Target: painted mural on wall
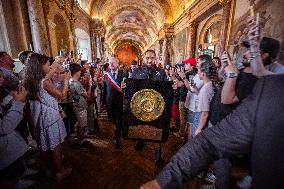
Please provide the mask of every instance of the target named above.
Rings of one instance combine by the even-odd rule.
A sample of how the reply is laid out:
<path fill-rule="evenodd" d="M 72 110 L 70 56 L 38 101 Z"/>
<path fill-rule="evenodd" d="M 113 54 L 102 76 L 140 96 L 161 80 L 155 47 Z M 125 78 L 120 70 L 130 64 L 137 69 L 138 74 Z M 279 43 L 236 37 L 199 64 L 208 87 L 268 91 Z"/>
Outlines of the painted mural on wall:
<path fill-rule="evenodd" d="M 261 21 L 261 32 L 262 36 L 271 37 L 279 40 L 282 45 L 281 51 L 279 57 L 282 62 L 280 63 L 284 64 L 283 59 L 284 61 L 284 17 L 283 13 L 284 7 L 284 0 L 268 0 L 266 1 L 260 1 L 256 4 L 255 11 L 256 12 L 260 13 Z M 247 34 L 248 30 L 246 22 L 246 19 L 248 15 L 248 11 L 242 16 L 234 21 L 232 31 L 230 43 L 230 51 L 233 55 L 236 61 L 239 61 L 241 58 L 241 52 L 242 50 L 240 44 L 243 40 L 247 40 Z"/>
<path fill-rule="evenodd" d="M 133 46 L 129 44 L 121 44 L 123 45 L 119 45 L 115 50 L 115 53 L 118 58 L 123 65 L 128 65 L 129 67 L 132 60 L 136 60 L 137 62 L 138 58 L 138 50 Z"/>
<path fill-rule="evenodd" d="M 184 29 L 177 34 L 176 35 L 174 39 L 174 63 L 177 64 L 175 63 L 180 63 L 181 61 L 185 59 L 185 55 L 186 41 L 186 29 Z"/>

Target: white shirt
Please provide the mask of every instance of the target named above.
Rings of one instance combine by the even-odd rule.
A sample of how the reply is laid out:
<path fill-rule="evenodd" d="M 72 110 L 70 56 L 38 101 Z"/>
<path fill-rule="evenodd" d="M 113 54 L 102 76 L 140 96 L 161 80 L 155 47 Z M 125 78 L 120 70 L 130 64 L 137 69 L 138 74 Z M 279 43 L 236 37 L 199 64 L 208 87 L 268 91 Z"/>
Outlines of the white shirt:
<path fill-rule="evenodd" d="M 115 72 L 111 71 L 111 72 L 112 77 L 114 72 L 115 74 L 115 81 L 117 79 L 118 73 L 118 68 Z"/>
<path fill-rule="evenodd" d="M 203 86 L 200 90 L 198 95 L 198 99 L 199 99 L 197 111 L 200 112 L 209 112 L 210 108 L 210 103 L 214 95 L 214 92 L 212 83 L 211 81 L 207 83 L 203 85 Z"/>
<path fill-rule="evenodd" d="M 198 102 L 198 93 L 194 93 L 192 92 L 190 96 L 190 100 L 188 109 L 191 111 L 196 112 L 197 112 Z M 194 83 L 195 83 L 198 90 L 200 90 L 204 84 L 202 80 L 200 79 L 198 74 L 196 74 L 193 79 Z"/>

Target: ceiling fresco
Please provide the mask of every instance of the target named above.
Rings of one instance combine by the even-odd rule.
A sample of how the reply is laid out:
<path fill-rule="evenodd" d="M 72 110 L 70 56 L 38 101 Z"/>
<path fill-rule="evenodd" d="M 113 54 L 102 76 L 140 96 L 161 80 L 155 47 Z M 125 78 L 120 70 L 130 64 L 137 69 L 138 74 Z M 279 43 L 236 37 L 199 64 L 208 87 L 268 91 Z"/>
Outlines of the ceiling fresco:
<path fill-rule="evenodd" d="M 193 0 L 140 0 L 136 1 L 132 0 L 82 0 L 82 8 L 93 18 L 102 20 L 106 28 L 106 42 L 110 45 L 111 49 L 115 49 L 116 45 L 124 41 L 131 42 L 139 47 L 141 51 L 148 46 L 157 40 L 158 36 L 157 35 L 164 23 L 171 23 L 189 6 L 195 1 Z"/>

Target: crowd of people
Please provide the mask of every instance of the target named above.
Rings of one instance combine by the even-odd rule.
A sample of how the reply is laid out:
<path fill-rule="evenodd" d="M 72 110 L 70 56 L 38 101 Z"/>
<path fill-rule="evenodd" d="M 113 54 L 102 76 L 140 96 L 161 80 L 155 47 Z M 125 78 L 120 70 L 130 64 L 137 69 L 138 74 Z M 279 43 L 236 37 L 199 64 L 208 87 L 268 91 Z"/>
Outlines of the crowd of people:
<path fill-rule="evenodd" d="M 208 166 L 214 162 L 214 168 L 213 173 L 207 174 L 207 179 L 213 184 L 201 186 L 201 188 L 230 188 L 230 170 L 231 164 L 230 159 L 241 154 L 247 154 L 249 175 L 245 176 L 244 179 L 237 182 L 239 188 L 261 188 L 282 188 L 281 174 L 283 170 L 284 165 L 281 159 L 284 151 L 283 139 L 284 133 L 282 126 L 284 121 L 283 118 L 283 101 L 281 97 L 284 91 L 283 83 L 284 79 L 283 65 L 279 64 L 276 60 L 280 47 L 280 42 L 272 38 L 264 37 L 260 38 L 260 28 L 254 17 L 248 17 L 248 23 L 249 29 L 247 41 L 242 41 L 243 55 L 242 62 L 232 62 L 229 57 L 227 52 L 224 52 L 220 58 L 221 64 L 214 62 L 220 60 L 216 57 L 212 62 L 209 57 L 207 58 L 200 56 L 198 62 L 198 78 L 204 83 L 199 86 L 199 81 L 195 78 L 191 82 L 182 71 L 177 73 L 182 79 L 184 86 L 188 87 L 188 83 L 193 83 L 193 87 L 189 88 L 190 94 L 196 92 L 197 98 L 194 111 L 189 110 L 189 121 L 191 128 L 189 136 L 194 138 L 183 146 L 155 179 L 141 186 L 141 189 L 182 188 L 185 183 L 191 180 L 197 175 L 202 176 L 204 172 L 208 172 Z M 209 66 L 210 62 L 215 65 L 216 72 Z"/>
<path fill-rule="evenodd" d="M 174 65 L 157 66 L 157 58 L 154 50 L 147 50 L 143 57 L 143 63 L 140 67 L 137 61 L 133 60 L 130 67 L 122 66 L 117 58 L 109 57 L 107 63 L 101 64 L 99 59 L 96 63 L 87 63 L 83 61 L 74 61 L 70 57 L 58 56 L 53 58 L 30 51 L 24 51 L 19 54 L 19 59 L 25 67 L 17 74 L 13 73 L 14 61 L 6 52 L 0 52 L 0 150 L 0 178 L 10 178 L 21 177 L 28 169 L 29 136 L 37 142 L 37 149 L 41 154 L 43 166 L 47 176 L 53 177 L 59 182 L 71 174 L 72 168 L 63 166 L 63 154 L 61 146 L 66 139 L 76 136 L 79 148 L 83 150 L 89 147 L 89 141 L 85 140 L 87 135 L 95 135 L 100 129 L 98 119 L 98 113 L 105 109 L 111 123 L 115 124 L 114 145 L 118 150 L 121 145 L 120 141 L 123 135 L 123 97 L 126 84 L 128 78 L 140 80 L 163 81 L 171 81 L 174 93 L 172 108 L 172 119 L 180 120 L 171 126 L 174 134 L 184 140 L 184 145 L 156 178 L 140 187 L 144 189 L 173 188 L 182 188 L 183 184 L 196 176 L 204 177 L 213 184 L 201 186 L 205 189 L 215 188 L 222 189 L 230 188 L 231 183 L 230 179 L 231 157 L 247 153 L 248 165 L 249 174 L 237 183 L 240 188 L 249 188 L 253 182 L 257 188 L 279 188 L 281 180 L 279 176 L 284 171 L 282 157 L 284 151 L 283 138 L 284 134 L 280 127 L 283 122 L 283 101 L 280 97 L 283 93 L 284 67 L 276 61 L 280 48 L 280 43 L 276 39 L 259 36 L 259 28 L 254 18 L 249 18 L 248 23 L 250 29 L 247 40 L 242 41 L 241 46 L 243 53 L 242 63 L 231 60 L 228 52 L 224 51 L 221 57 L 214 57 L 204 54 L 196 58 L 189 58 Z M 163 166 L 164 162 L 160 143 L 154 143 L 154 155 L 156 165 Z M 145 142 L 141 140 L 135 144 L 135 150 L 142 150 Z M 23 180 L 17 182 L 19 188 Z M 269 172 L 268 177 L 263 171 Z M 209 164 L 215 164 L 213 169 Z"/>

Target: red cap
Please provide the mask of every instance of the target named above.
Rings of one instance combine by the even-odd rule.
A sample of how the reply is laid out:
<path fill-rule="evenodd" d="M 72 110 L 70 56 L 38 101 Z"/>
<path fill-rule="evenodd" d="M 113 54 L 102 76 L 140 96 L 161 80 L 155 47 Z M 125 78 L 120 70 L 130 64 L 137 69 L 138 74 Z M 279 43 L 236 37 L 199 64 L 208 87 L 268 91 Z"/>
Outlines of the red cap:
<path fill-rule="evenodd" d="M 197 62 L 195 58 L 188 58 L 182 61 L 184 64 L 191 64 L 191 66 L 196 66 L 197 64 Z"/>

